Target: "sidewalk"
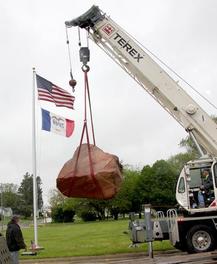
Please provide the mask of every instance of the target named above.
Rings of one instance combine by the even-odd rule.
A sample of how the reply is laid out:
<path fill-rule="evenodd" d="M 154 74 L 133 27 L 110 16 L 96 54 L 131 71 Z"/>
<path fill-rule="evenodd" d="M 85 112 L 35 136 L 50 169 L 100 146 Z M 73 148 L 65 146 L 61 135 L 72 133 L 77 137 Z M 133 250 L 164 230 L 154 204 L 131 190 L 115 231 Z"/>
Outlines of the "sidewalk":
<path fill-rule="evenodd" d="M 56 263 L 61 264 L 76 264 L 76 263 L 80 264 L 109 263 L 121 262 L 124 261 L 123 263 L 127 263 L 128 260 L 132 261 L 132 263 L 135 263 L 136 259 L 140 258 L 145 259 L 147 258 L 147 254 L 143 253 L 132 253 L 130 254 L 117 254 L 113 255 L 97 256 L 74 257 L 59 258 L 41 259 L 21 260 L 20 259 L 20 264 L 52 264 Z"/>
<path fill-rule="evenodd" d="M 143 253 L 120 254 L 114 255 L 96 256 L 82 257 L 60 258 L 55 259 L 37 260 L 38 259 L 32 260 L 24 260 L 19 263 L 24 264 L 81 264 L 138 264 L 182 264 L 190 264 L 188 263 L 197 264 L 217 264 L 217 252 L 210 252 L 194 254 L 189 254 L 178 251 L 173 252 L 155 253 L 153 258 L 148 257 L 147 254 Z"/>
<path fill-rule="evenodd" d="M 149 258 L 147 252 L 140 252 L 136 253 L 126 253 L 109 255 L 91 256 L 72 257 L 58 258 L 42 259 L 20 260 L 20 264 L 55 264 L 53 263 L 60 264 L 105 264 L 103 263 L 109 264 L 113 263 L 124 264 L 138 264 L 142 263 L 151 264 L 153 263 L 152 259 Z M 168 251 L 158 251 L 154 252 L 154 256 L 165 256 L 186 255 L 186 253 L 181 252 L 177 250 L 170 250 Z"/>

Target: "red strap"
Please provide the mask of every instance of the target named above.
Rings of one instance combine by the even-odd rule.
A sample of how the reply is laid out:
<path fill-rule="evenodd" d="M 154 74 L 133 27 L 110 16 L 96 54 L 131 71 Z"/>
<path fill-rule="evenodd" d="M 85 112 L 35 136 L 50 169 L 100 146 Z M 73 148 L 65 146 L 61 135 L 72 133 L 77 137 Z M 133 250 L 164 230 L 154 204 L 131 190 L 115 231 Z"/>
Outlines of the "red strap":
<path fill-rule="evenodd" d="M 87 71 L 85 71 L 84 74 L 85 78 L 85 82 L 86 90 L 88 97 L 89 107 L 91 122 L 91 126 L 93 139 L 93 143 L 94 147 L 96 145 L 95 143 L 95 139 L 94 128 L 93 123 L 92 110 L 90 97 L 89 86 Z M 85 104 L 86 106 L 86 101 Z M 86 118 L 86 115 L 85 116 Z"/>
<path fill-rule="evenodd" d="M 77 156 L 75 165 L 74 174 L 75 175 L 77 171 L 77 167 L 81 149 L 85 132 L 86 132 L 86 136 L 88 151 L 89 162 L 90 170 L 90 175 L 98 190 L 102 196 L 103 198 L 104 196 L 102 190 L 100 186 L 95 177 L 94 172 L 93 163 L 91 153 L 89 136 L 87 122 L 87 98 L 88 96 L 88 101 L 90 117 L 91 121 L 91 127 L 93 140 L 93 144 L 95 147 L 95 138 L 93 122 L 92 112 L 90 96 L 88 78 L 88 74 L 87 76 L 88 71 L 84 71 L 84 81 L 85 85 L 84 94 L 84 120 L 82 132 L 80 142 Z"/>

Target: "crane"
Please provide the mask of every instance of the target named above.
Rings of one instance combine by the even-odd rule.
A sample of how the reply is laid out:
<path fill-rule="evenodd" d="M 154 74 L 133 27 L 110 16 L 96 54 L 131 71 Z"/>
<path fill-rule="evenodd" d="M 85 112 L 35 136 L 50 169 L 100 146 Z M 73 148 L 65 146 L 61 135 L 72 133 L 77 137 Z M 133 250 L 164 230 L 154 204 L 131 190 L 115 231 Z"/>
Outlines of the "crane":
<path fill-rule="evenodd" d="M 193 217 L 190 221 L 188 220 L 183 232 L 183 224 L 181 233 L 175 231 L 175 240 L 173 236 L 174 245 L 177 243 L 183 247 L 187 235 L 191 237 L 191 242 L 195 238 L 198 242 L 198 249 L 191 245 L 189 251 L 207 251 L 214 247 L 211 239 L 210 246 L 200 247 L 200 237 L 193 237 L 198 230 L 199 226 L 195 221 L 199 221 L 206 227 L 201 229 L 204 230 L 212 237 L 212 232 L 216 232 L 217 212 L 217 129 L 217 125 L 212 119 L 192 97 L 147 53 L 137 41 L 107 15 L 97 6 L 93 5 L 87 12 L 76 18 L 65 22 L 66 28 L 77 27 L 87 30 L 89 34 L 89 38 L 105 52 L 116 63 L 127 73 L 150 95 L 188 132 L 195 144 L 200 154 L 200 159 L 189 161 L 184 167 L 181 172 L 177 182 L 176 193 L 176 199 L 182 209 L 184 209 L 185 215 Z M 207 172 L 211 183 L 209 187 L 209 196 L 204 194 L 204 203 L 201 207 L 199 194 L 203 193 L 203 188 L 205 188 L 205 179 L 203 175 L 205 171 Z M 177 219 L 176 227 L 179 231 L 180 227 Z M 213 226 L 213 231 L 208 230 L 211 226 Z M 211 225 L 208 219 L 213 221 Z M 204 241 L 207 239 L 202 236 Z"/>

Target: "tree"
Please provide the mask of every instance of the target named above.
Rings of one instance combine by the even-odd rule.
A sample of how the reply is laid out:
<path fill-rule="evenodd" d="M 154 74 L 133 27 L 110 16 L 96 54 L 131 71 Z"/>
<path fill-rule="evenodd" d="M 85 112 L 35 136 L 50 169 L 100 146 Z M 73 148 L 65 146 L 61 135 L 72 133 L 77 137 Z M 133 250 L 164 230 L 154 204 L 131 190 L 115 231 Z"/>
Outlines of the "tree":
<path fill-rule="evenodd" d="M 153 178 L 154 178 L 155 183 L 153 187 L 153 201 L 154 199 L 157 205 L 163 205 L 163 203 L 166 207 L 168 205 L 170 206 L 175 204 L 175 196 L 176 176 L 176 172 L 172 166 L 166 161 L 165 160 L 161 160 L 155 162 L 152 167 L 154 176 Z"/>
<path fill-rule="evenodd" d="M 168 162 L 164 160 L 159 160 L 154 163 L 152 167 L 148 165 L 142 169 L 140 178 L 138 182 L 137 190 L 138 194 L 142 199 L 141 203 L 144 204 L 149 203 L 154 206 L 161 207 L 169 207 L 175 205 L 175 190 L 176 176 L 176 172 L 172 166 Z"/>
<path fill-rule="evenodd" d="M 20 213 L 27 217 L 31 216 L 31 215 L 33 211 L 33 175 L 30 175 L 27 171 L 26 174 L 24 176 L 20 186 L 18 190 L 18 194 L 20 195 L 20 202 L 19 209 Z M 42 190 L 40 186 L 41 185 L 41 181 L 40 177 L 37 177 L 36 181 L 37 189 L 37 205 L 39 210 L 41 209 L 43 205 Z"/>
<path fill-rule="evenodd" d="M 75 198 L 71 201 L 73 201 L 73 205 L 77 215 L 83 219 L 85 221 L 101 220 L 105 219 L 105 211 L 108 206 L 107 207 L 108 201 L 108 200 L 87 199 L 85 198 Z"/>
<path fill-rule="evenodd" d="M 148 165 L 143 168 L 142 171 L 137 170 L 127 167 L 124 168 L 123 173 L 123 182 L 119 191 L 113 199 L 107 200 L 101 200 L 78 198 L 66 198 L 58 190 L 52 190 L 50 198 L 50 203 L 52 207 L 52 211 L 56 214 L 59 220 L 57 221 L 63 221 L 64 208 L 75 211 L 77 215 L 81 217 L 85 221 L 105 219 L 105 212 L 110 212 L 114 219 L 118 219 L 119 214 L 123 214 L 133 212 L 142 213 L 142 205 L 149 203 L 160 208 L 166 206 L 173 206 L 175 203 L 175 187 L 177 172 L 175 158 L 174 163 L 161 160 L 154 163 L 153 166 Z"/>
<path fill-rule="evenodd" d="M 107 200 L 101 200 L 91 199 L 87 199 L 88 209 L 89 213 L 91 211 L 93 216 L 94 214 L 98 220 L 104 220 L 105 218 L 105 212 L 108 207 L 108 205 L 109 201 Z"/>
<path fill-rule="evenodd" d="M 59 205 L 63 204 L 65 199 L 68 199 L 64 196 L 63 196 L 61 192 L 56 189 L 52 189 L 49 193 L 49 202 L 51 206 L 51 208 L 57 207 Z"/>
<path fill-rule="evenodd" d="M 62 205 L 60 204 L 57 205 L 53 207 L 52 208 L 51 216 L 53 221 L 56 222 L 72 222 L 74 221 L 73 217 L 74 219 L 75 212 L 72 199 L 71 198 L 67 198 Z"/>
<path fill-rule="evenodd" d="M 13 213 L 18 213 L 18 209 L 20 201 L 20 198 L 18 194 L 17 195 L 18 186 L 16 184 L 10 183 L 4 183 L 6 184 L 1 184 L 1 190 L 2 194 L 1 195 L 1 205 L 4 207 L 10 207 L 12 209 Z"/>
<path fill-rule="evenodd" d="M 135 188 L 138 177 L 140 173 L 139 171 L 131 169 L 132 168 L 125 167 L 123 171 L 123 181 L 120 189 L 116 196 L 112 199 L 107 200 L 85 199 L 80 199 L 79 207 L 76 211 L 80 216 L 85 215 L 92 217 L 96 216 L 96 219 L 101 220 L 105 219 L 105 212 L 110 212 L 114 219 L 118 219 L 119 214 L 124 214 L 134 210 L 134 211 L 138 211 L 139 206 L 138 202 L 138 196 L 135 192 Z"/>
<path fill-rule="evenodd" d="M 194 153 L 190 152 L 185 152 L 187 153 L 181 153 L 171 156 L 167 161 L 173 168 L 176 172 L 177 177 L 178 176 L 186 163 L 191 160 L 195 159 L 195 157 Z"/>
<path fill-rule="evenodd" d="M 140 204 L 140 198 L 137 192 L 136 188 L 139 176 L 140 176 L 140 171 L 136 170 L 131 169 L 133 168 L 127 167 L 125 166 L 124 170 L 123 171 L 123 182 L 121 186 L 121 188 L 117 195 L 110 201 L 109 206 L 108 208 L 116 221 L 118 219 L 118 215 L 121 214 L 125 215 L 125 213 L 132 212 L 139 212 L 141 211 Z"/>
<path fill-rule="evenodd" d="M 180 146 L 185 148 L 188 154 L 189 153 L 195 160 L 195 158 L 199 158 L 200 155 L 197 148 L 195 144 L 191 138 L 192 137 L 188 136 L 186 138 L 181 140 L 180 144 L 179 144 Z"/>
<path fill-rule="evenodd" d="M 53 189 L 52 191 L 51 189 L 49 196 L 49 200 L 51 207 L 51 216 L 53 221 L 56 222 L 73 222 L 74 220 L 75 210 L 77 203 L 76 204 L 76 199 L 72 198 L 68 198 L 61 194 L 57 189 Z"/>
<path fill-rule="evenodd" d="M 154 180 L 152 180 L 153 171 L 150 165 L 145 165 L 147 166 L 144 166 L 138 178 L 138 180 L 135 188 L 135 192 L 136 192 L 138 196 L 137 197 L 140 209 L 140 212 L 142 209 L 142 205 L 146 203 L 151 203 L 151 199 L 150 198 L 152 189 L 154 184 Z M 133 210 L 132 212 L 134 212 Z"/>
<path fill-rule="evenodd" d="M 24 176 L 24 177 L 18 190 L 18 192 L 21 198 L 21 202 L 19 207 L 20 213 L 27 217 L 31 216 L 31 215 L 33 211 L 33 182 L 32 175 L 31 175 L 27 172 Z"/>
<path fill-rule="evenodd" d="M 43 199 L 42 192 L 43 194 L 41 186 L 42 184 L 41 178 L 38 176 L 36 177 L 37 193 L 37 204 L 38 210 L 41 210 L 43 207 Z"/>

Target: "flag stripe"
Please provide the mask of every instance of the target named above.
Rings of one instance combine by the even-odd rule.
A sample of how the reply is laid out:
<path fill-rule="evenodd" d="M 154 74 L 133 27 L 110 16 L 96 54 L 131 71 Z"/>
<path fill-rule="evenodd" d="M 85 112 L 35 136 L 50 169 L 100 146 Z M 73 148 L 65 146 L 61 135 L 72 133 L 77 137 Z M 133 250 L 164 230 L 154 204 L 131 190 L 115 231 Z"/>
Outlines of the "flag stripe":
<path fill-rule="evenodd" d="M 54 98 L 50 95 L 51 94 L 45 91 L 44 93 L 43 89 L 38 89 L 38 91 L 39 99 L 42 100 L 46 101 L 53 102 L 57 105 L 55 106 L 60 106 L 64 104 L 64 106 L 69 108 L 72 109 L 73 109 L 73 107 L 74 99 L 72 98 L 68 98 L 56 97 L 54 101 Z"/>
<path fill-rule="evenodd" d="M 41 100 L 42 100 L 55 103 L 56 106 L 61 107 L 66 107 L 71 109 L 75 109 L 73 108 L 75 97 L 63 89 L 55 85 L 49 81 L 38 75 L 36 75 L 37 86 L 38 90 L 38 99 Z"/>
<path fill-rule="evenodd" d="M 41 108 L 42 112 L 42 130 L 50 131 L 51 129 L 50 115 L 49 111 L 42 109 Z"/>
<path fill-rule="evenodd" d="M 54 86 L 53 85 L 52 93 L 58 95 L 63 96 L 67 98 L 68 96 L 68 98 L 72 98 L 73 97 L 69 94 L 66 94 L 64 90 L 60 88 L 58 88 Z"/>
<path fill-rule="evenodd" d="M 66 131 L 66 137 L 70 137 L 72 134 L 74 130 L 74 121 L 67 119 L 66 120 L 66 126 L 68 129 Z"/>

